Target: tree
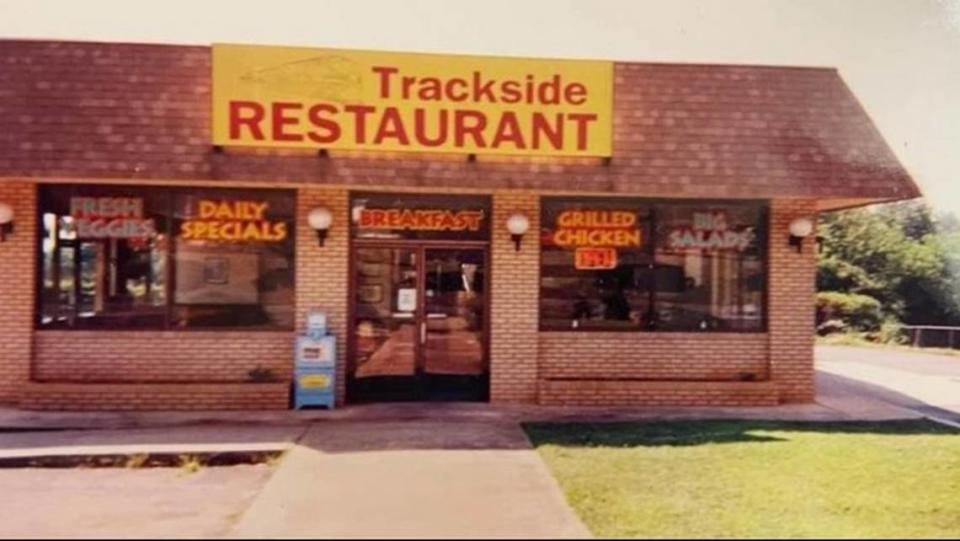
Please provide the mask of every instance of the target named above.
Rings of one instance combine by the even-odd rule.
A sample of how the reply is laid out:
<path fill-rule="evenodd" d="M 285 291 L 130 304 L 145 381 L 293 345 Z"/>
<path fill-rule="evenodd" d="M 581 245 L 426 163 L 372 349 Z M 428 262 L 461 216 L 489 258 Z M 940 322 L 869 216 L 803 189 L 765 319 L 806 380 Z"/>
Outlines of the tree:
<path fill-rule="evenodd" d="M 911 324 L 960 324 L 960 228 L 956 219 L 949 215 L 935 217 L 926 204 L 920 200 L 823 214 L 819 230 L 823 241 L 818 267 L 817 283 L 819 291 L 846 292 L 873 297 L 879 301 L 886 316 Z"/>

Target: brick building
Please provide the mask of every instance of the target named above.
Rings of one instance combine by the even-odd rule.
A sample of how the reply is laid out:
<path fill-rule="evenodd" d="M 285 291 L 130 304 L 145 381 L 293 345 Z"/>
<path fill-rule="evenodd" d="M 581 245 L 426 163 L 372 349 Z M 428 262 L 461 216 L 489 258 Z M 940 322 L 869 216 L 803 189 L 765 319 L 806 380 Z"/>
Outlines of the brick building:
<path fill-rule="evenodd" d="M 248 110 L 232 136 L 297 141 L 290 145 L 219 141 L 211 47 L 0 40 L 0 203 L 13 209 L 13 227 L 0 243 L 0 403 L 34 409 L 286 409 L 293 368 L 293 341 L 310 310 L 324 310 L 338 345 L 337 402 L 410 399 L 592 405 L 764 405 L 812 400 L 815 240 L 790 237 L 825 210 L 917 197 L 920 193 L 835 69 L 609 62 L 609 97 L 596 125 L 609 121 L 607 151 L 579 146 L 569 153 L 559 127 L 535 126 L 545 143 L 557 138 L 558 154 L 526 152 L 516 139 L 507 150 L 477 149 L 483 135 L 451 123 L 464 150 L 397 149 L 407 137 L 381 125 L 374 143 L 393 136 L 392 144 L 342 147 L 332 140 L 347 129 L 314 116 L 312 133 L 288 129 L 296 104 Z M 331 104 L 350 91 L 355 57 L 329 55 L 246 73 L 246 82 L 310 87 Z M 566 86 L 571 111 L 605 87 L 598 85 Z M 327 223 L 320 243 L 316 226 Z"/>

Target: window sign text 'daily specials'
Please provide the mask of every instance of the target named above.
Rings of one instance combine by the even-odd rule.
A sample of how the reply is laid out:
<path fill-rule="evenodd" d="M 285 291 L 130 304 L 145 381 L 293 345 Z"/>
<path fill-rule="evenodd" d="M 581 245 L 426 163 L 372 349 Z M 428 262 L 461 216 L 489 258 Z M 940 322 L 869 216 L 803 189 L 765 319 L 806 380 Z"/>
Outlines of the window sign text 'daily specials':
<path fill-rule="evenodd" d="M 70 214 L 78 239 L 137 239 L 149 237 L 155 233 L 154 220 L 144 218 L 144 207 L 142 198 L 116 197 L 71 197 L 70 202 Z"/>
<path fill-rule="evenodd" d="M 610 61 L 550 60 L 237 45 L 213 45 L 213 144 L 225 145 L 492 154 L 566 156 L 611 156 L 612 142 L 612 97 L 613 65 Z"/>
<path fill-rule="evenodd" d="M 199 240 L 245 242 L 279 242 L 287 238 L 288 227 L 286 222 L 268 220 L 267 214 L 269 203 L 262 201 L 228 200 L 210 200 L 204 199 L 197 202 L 195 215 L 183 221 L 180 227 L 180 239 L 185 240 Z"/>
<path fill-rule="evenodd" d="M 642 246 L 642 232 L 635 212 L 616 210 L 565 210 L 558 215 L 551 240 L 556 246 L 575 249 L 574 265 L 576 269 L 584 270 L 617 268 L 618 260 L 618 248 L 634 248 Z"/>

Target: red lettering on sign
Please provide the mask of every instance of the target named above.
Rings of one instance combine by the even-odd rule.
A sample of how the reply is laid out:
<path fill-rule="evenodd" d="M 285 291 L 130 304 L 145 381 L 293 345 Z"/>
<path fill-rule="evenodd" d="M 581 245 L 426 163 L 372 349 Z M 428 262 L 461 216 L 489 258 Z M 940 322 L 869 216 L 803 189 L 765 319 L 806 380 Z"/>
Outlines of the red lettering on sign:
<path fill-rule="evenodd" d="M 445 85 L 445 93 L 450 101 L 459 102 L 465 101 L 469 96 L 467 89 L 468 84 L 466 80 L 459 78 L 454 78 L 447 81 Z M 454 86 L 460 87 L 461 91 L 455 94 Z"/>
<path fill-rule="evenodd" d="M 229 104 L 229 126 L 231 139 L 238 139 L 242 138 L 241 127 L 246 126 L 250 131 L 251 136 L 256 140 L 264 140 L 263 132 L 260 127 L 260 123 L 263 121 L 265 112 L 263 106 L 258 103 L 250 101 L 231 101 Z"/>
<path fill-rule="evenodd" d="M 386 107 L 374 139 L 374 144 L 382 144 L 386 138 L 391 138 L 396 139 L 397 143 L 405 146 L 409 144 L 409 139 L 407 135 L 398 109 L 394 107 Z"/>
<path fill-rule="evenodd" d="M 338 113 L 338 107 L 327 104 L 317 104 L 310 108 L 308 112 L 308 116 L 311 124 L 323 131 L 311 131 L 307 135 L 312 141 L 322 144 L 332 143 L 338 140 L 341 135 L 341 129 L 339 124 L 335 121 L 322 116 L 323 113 L 334 115 Z"/>
<path fill-rule="evenodd" d="M 355 118 L 355 141 L 361 144 L 366 142 L 366 117 L 375 111 L 374 106 L 354 105 L 348 105 L 344 107 L 344 111 L 353 114 Z"/>
<path fill-rule="evenodd" d="M 576 142 L 578 150 L 584 150 L 587 148 L 588 136 L 588 123 L 598 120 L 596 114 L 573 113 L 568 115 L 569 119 L 573 121 L 577 124 L 577 131 Z"/>
<path fill-rule="evenodd" d="M 390 93 L 390 76 L 399 72 L 398 68 L 390 67 L 383 67 L 377 66 L 372 68 L 373 72 L 378 74 L 380 78 L 380 97 L 388 100 Z"/>
<path fill-rule="evenodd" d="M 449 112 L 444 109 L 438 111 L 437 126 L 438 133 L 435 138 L 430 138 L 427 133 L 427 121 L 426 117 L 427 113 L 424 109 L 417 109 L 415 112 L 415 137 L 418 143 L 424 146 L 431 147 L 435 147 L 443 145 L 447 140 Z"/>
<path fill-rule="evenodd" d="M 287 112 L 298 111 L 302 109 L 302 104 L 298 103 L 276 102 L 272 104 L 272 139 L 278 141 L 287 141 L 294 142 L 303 140 L 303 135 L 299 133 L 294 133 L 286 132 L 284 127 L 299 124 L 298 116 L 291 114 Z"/>
<path fill-rule="evenodd" d="M 477 147 L 482 148 L 486 146 L 483 134 L 487 122 L 486 117 L 482 112 L 473 110 L 456 110 L 454 113 L 454 133 L 455 145 L 459 147 L 464 147 L 467 135 L 472 136 Z"/>
<path fill-rule="evenodd" d="M 550 145 L 555 149 L 562 149 L 563 145 L 563 128 L 564 122 L 563 115 L 559 113 L 555 115 L 555 124 L 551 125 L 544 114 L 535 112 L 532 117 L 533 123 L 532 148 L 537 149 L 541 148 L 541 136 L 546 137 Z"/>
<path fill-rule="evenodd" d="M 578 248 L 575 252 L 575 268 L 583 270 L 610 269 L 616 268 L 618 261 L 618 255 L 616 249 L 610 248 Z"/>

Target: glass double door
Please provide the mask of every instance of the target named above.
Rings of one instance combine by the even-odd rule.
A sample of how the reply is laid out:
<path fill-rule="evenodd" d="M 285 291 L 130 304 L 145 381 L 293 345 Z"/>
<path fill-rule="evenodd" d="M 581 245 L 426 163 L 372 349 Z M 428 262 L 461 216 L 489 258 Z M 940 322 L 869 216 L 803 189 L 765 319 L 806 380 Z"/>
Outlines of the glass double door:
<path fill-rule="evenodd" d="M 354 402 L 404 400 L 486 400 L 488 396 L 488 363 L 486 335 L 486 287 L 487 265 L 485 248 L 433 247 L 418 245 L 376 245 L 364 244 L 353 248 L 353 302 L 351 333 L 351 349 L 348 384 L 348 400 Z"/>

